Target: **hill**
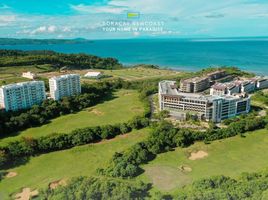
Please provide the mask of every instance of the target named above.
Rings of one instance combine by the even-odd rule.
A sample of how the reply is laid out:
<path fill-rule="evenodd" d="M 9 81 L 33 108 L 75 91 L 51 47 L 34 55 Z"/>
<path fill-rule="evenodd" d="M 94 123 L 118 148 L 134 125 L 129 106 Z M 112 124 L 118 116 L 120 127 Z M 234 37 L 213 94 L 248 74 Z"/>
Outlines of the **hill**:
<path fill-rule="evenodd" d="M 91 41 L 82 38 L 70 39 L 26 39 L 8 38 L 0 38 L 0 45 L 43 45 L 60 44 L 77 44 L 91 42 Z"/>

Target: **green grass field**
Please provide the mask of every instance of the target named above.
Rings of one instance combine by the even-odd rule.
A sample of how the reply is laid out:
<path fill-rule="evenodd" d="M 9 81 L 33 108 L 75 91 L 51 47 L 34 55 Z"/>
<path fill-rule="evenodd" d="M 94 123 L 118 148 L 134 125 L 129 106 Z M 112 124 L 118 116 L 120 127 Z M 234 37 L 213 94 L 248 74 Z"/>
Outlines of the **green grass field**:
<path fill-rule="evenodd" d="M 175 193 L 176 189 L 190 183 L 195 180 L 216 175 L 222 175 L 235 177 L 244 172 L 254 172 L 268 167 L 268 154 L 266 153 L 268 150 L 268 130 L 264 129 L 264 130 L 255 131 L 254 133 L 246 134 L 245 138 L 238 136 L 213 142 L 211 144 L 207 145 L 201 142 L 196 143 L 188 148 L 177 148 L 173 151 L 158 155 L 157 158 L 148 164 L 142 166 L 145 171 L 145 173 L 141 175 L 138 179 L 153 183 L 155 188 L 154 190 L 160 190 L 163 192 L 168 192 Z M 196 160 L 192 160 L 188 159 L 189 155 L 192 153 L 200 150 L 207 152 L 209 156 Z M 191 168 L 192 171 L 182 171 L 178 168 L 183 165 Z"/>
<path fill-rule="evenodd" d="M 22 73 L 25 72 L 30 71 L 36 73 L 40 73 L 47 72 L 53 70 L 51 66 L 52 65 L 43 65 L 33 66 L 29 65 L 31 66 L 20 66 L 4 67 L 0 67 L 0 86 L 3 85 L 14 83 L 16 83 L 26 81 L 30 81 L 30 79 L 25 78 L 21 77 Z"/>
<path fill-rule="evenodd" d="M 84 70 L 69 70 L 65 72 L 59 72 L 57 71 L 45 73 L 40 73 L 39 75 L 44 78 L 48 78 L 48 77 L 61 75 L 65 74 L 72 73 L 80 74 L 83 82 L 90 82 L 88 83 L 99 81 L 99 80 L 83 78 L 83 77 L 87 72 L 92 71 L 99 71 L 103 73 L 105 77 L 100 80 L 111 80 L 117 78 L 121 78 L 125 80 L 131 81 L 148 79 L 159 78 L 167 79 L 170 78 L 170 79 L 175 78 L 184 74 L 183 72 L 173 71 L 175 70 L 161 69 L 156 69 L 140 67 L 136 67 L 134 68 L 127 68 L 115 70 L 104 70 L 100 69 Z"/>
<path fill-rule="evenodd" d="M 102 70 L 105 75 L 109 75 L 118 78 L 122 78 L 126 80 L 134 80 L 150 78 L 162 77 L 169 76 L 177 76 L 182 73 L 181 72 L 171 71 L 173 70 L 157 69 L 145 68 L 141 67 L 138 67 L 134 68 L 128 68 L 117 70 Z"/>
<path fill-rule="evenodd" d="M 71 114 L 59 117 L 51 121 L 51 123 L 44 125 L 40 127 L 30 128 L 26 130 L 12 136 L 0 139 L 0 145 L 5 145 L 9 142 L 17 139 L 20 137 L 25 136 L 38 137 L 50 134 L 54 132 L 62 132 L 67 133 L 75 129 L 80 128 L 100 125 L 113 124 L 127 121 L 131 119 L 135 116 L 143 112 L 143 105 L 140 101 L 138 97 L 138 92 L 134 90 L 119 90 L 114 95 L 115 98 L 113 99 L 97 105 L 93 107 L 88 108 L 75 114 Z"/>
<path fill-rule="evenodd" d="M 62 179 L 67 179 L 78 176 L 96 176 L 96 168 L 102 168 L 106 166 L 115 152 L 120 152 L 140 141 L 144 140 L 148 136 L 149 130 L 148 128 L 145 129 L 132 131 L 131 133 L 124 135 L 117 136 L 116 138 L 109 140 L 105 140 L 99 143 L 85 145 L 73 148 L 72 149 L 45 154 L 31 158 L 27 164 L 6 170 L 12 172 L 17 172 L 17 176 L 3 179 L 0 183 L 0 199 L 7 199 L 9 194 L 19 192 L 21 188 L 28 187 L 32 189 L 38 189 L 46 187 L 50 183 Z"/>

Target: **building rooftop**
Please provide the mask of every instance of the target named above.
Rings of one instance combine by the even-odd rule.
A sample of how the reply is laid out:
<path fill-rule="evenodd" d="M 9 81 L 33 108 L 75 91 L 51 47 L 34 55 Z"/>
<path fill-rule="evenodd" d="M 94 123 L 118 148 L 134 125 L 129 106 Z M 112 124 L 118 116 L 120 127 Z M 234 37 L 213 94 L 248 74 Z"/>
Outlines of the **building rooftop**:
<path fill-rule="evenodd" d="M 218 90 L 232 89 L 233 88 L 242 84 L 244 82 L 240 81 L 232 81 L 234 82 L 222 83 L 218 83 L 214 84 L 211 88 Z"/>
<path fill-rule="evenodd" d="M 84 76 L 98 76 L 102 74 L 101 72 L 89 71 L 91 72 L 87 72 Z"/>
<path fill-rule="evenodd" d="M 65 78 L 79 76 L 80 78 L 80 75 L 78 74 L 67 74 L 65 75 L 55 76 L 50 78 L 50 79 L 55 80 L 64 79 Z"/>
<path fill-rule="evenodd" d="M 165 80 L 167 81 L 161 81 L 159 84 L 160 89 L 160 93 L 164 95 L 177 96 L 179 96 L 185 98 L 200 99 L 198 100 L 212 101 L 218 99 L 223 99 L 221 98 L 230 99 L 234 99 L 241 98 L 241 95 L 243 96 L 243 94 L 238 95 L 234 94 L 235 95 L 226 95 L 222 96 L 214 95 L 207 95 L 195 93 L 188 93 L 180 92 L 177 87 L 173 87 L 176 83 L 176 81 L 169 81 Z"/>
<path fill-rule="evenodd" d="M 175 88 L 176 84 L 176 81 L 172 81 L 164 80 L 166 81 L 162 81 L 159 83 L 160 91 L 161 89 L 161 94 L 174 95 L 178 95 L 178 90 L 176 86 Z"/>
<path fill-rule="evenodd" d="M 205 80 L 209 79 L 208 78 L 208 77 L 201 76 L 203 77 L 195 77 L 187 79 L 182 80 L 183 83 L 187 83 L 192 82 L 194 83 L 199 82 Z"/>
<path fill-rule="evenodd" d="M 28 85 L 36 83 L 45 83 L 42 81 L 29 81 L 25 82 L 22 82 L 10 84 L 1 86 L 0 88 L 7 88 L 16 87 L 17 85 L 17 87 L 25 85 Z"/>

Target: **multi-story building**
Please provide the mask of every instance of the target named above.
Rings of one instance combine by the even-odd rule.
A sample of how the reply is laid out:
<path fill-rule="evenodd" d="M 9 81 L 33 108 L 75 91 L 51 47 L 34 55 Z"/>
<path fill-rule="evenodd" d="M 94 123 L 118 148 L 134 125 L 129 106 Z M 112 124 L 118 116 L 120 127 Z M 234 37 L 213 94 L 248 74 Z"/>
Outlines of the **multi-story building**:
<path fill-rule="evenodd" d="M 219 79 L 226 76 L 226 72 L 223 70 L 218 70 L 207 74 L 207 76 L 211 81 Z"/>
<path fill-rule="evenodd" d="M 209 88 L 210 84 L 209 78 L 207 77 L 196 77 L 192 78 L 183 80 L 180 81 L 180 90 L 187 93 L 195 93 L 203 91 Z"/>
<path fill-rule="evenodd" d="M 213 85 L 210 89 L 210 94 L 213 95 L 220 95 L 218 96 L 225 95 L 231 95 L 237 93 L 250 93 L 256 90 L 257 88 L 256 83 L 257 85 L 257 79 L 255 80 L 251 80 L 245 79 L 247 80 L 239 80 L 226 83 L 217 83 Z"/>
<path fill-rule="evenodd" d="M 180 92 L 176 86 L 174 81 L 163 81 L 159 83 L 159 102 L 160 110 L 169 110 L 171 115 L 176 116 L 182 116 L 181 113 L 187 113 L 198 116 L 200 119 L 204 119 L 208 121 L 219 122 L 224 119 L 238 115 L 244 113 L 248 113 L 250 109 L 250 97 L 245 94 L 237 94 L 220 96 L 218 95 L 206 95 Z"/>
<path fill-rule="evenodd" d="M 195 77 L 187 79 L 181 80 L 180 83 L 180 89 L 182 92 L 191 93 L 196 93 L 201 92 L 209 88 L 211 84 L 215 82 L 215 80 L 219 79 L 225 76 L 226 76 L 226 72 L 223 70 L 219 70 L 207 74 L 201 77 Z"/>
<path fill-rule="evenodd" d="M 34 105 L 38 105 L 42 103 L 46 98 L 45 89 L 45 85 L 43 81 L 31 81 L 27 82 L 24 82 L 2 86 L 0 89 L 0 107 L 6 110 L 7 111 L 14 111 L 22 109 L 26 109 L 31 107 Z"/>
<path fill-rule="evenodd" d="M 241 83 L 239 82 L 232 82 L 228 83 L 217 83 L 213 85 L 210 89 L 210 95 L 216 95 L 220 96 L 225 95 L 231 95 L 236 93 L 240 93 L 241 91 Z"/>
<path fill-rule="evenodd" d="M 64 97 L 72 96 L 80 94 L 81 92 L 80 76 L 76 74 L 67 74 L 69 75 L 64 75 L 50 78 L 49 80 L 50 94 L 51 98 L 55 99 L 53 100 L 58 100 Z"/>

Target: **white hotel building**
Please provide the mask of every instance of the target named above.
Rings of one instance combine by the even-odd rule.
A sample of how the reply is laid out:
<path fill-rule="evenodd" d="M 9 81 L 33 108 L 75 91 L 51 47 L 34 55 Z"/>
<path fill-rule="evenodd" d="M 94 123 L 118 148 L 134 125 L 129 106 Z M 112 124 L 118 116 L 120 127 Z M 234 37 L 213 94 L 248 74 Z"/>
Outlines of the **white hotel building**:
<path fill-rule="evenodd" d="M 67 74 L 69 75 L 64 75 L 50 78 L 49 80 L 50 94 L 51 98 L 52 98 L 55 100 L 59 100 L 64 97 L 72 96 L 80 94 L 81 92 L 80 75 L 74 74 Z"/>
<path fill-rule="evenodd" d="M 223 95 L 224 96 L 216 95 L 206 95 L 194 93 L 184 93 L 179 91 L 176 85 L 176 81 L 161 81 L 159 84 L 159 102 L 160 110 L 168 110 L 172 116 L 185 119 L 186 117 L 186 113 L 197 116 L 201 119 L 208 120 L 206 121 L 220 122 L 221 120 L 229 118 L 241 114 L 250 112 L 250 98 L 247 94 L 243 94 Z"/>
<path fill-rule="evenodd" d="M 22 109 L 26 109 L 31 107 L 34 105 L 38 105 L 42 103 L 46 98 L 45 89 L 45 85 L 43 81 L 30 81 L 28 82 L 24 82 L 13 84 L 11 84 L 0 87 L 0 107 L 6 110 L 7 111 L 14 111 Z"/>

